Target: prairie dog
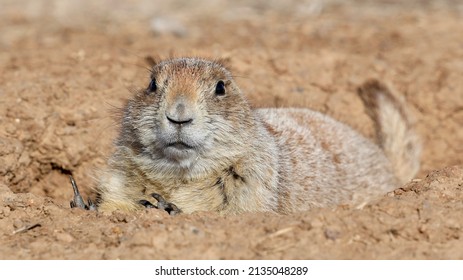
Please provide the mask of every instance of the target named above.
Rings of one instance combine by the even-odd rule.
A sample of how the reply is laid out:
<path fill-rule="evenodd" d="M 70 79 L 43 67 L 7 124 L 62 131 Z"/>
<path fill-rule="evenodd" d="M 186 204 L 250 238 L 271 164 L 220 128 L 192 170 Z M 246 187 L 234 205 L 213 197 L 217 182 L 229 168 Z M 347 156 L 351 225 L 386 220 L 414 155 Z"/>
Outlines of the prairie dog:
<path fill-rule="evenodd" d="M 108 168 L 101 176 L 98 187 L 99 199 L 97 208 L 101 211 L 123 210 L 132 211 L 145 207 L 139 202 L 149 198 L 150 193 L 156 193 L 186 213 L 198 211 L 216 211 L 222 214 L 237 214 L 248 211 L 286 213 L 342 204 L 361 204 L 376 196 L 384 194 L 410 179 L 415 175 L 419 167 L 420 146 L 403 103 L 378 81 L 370 80 L 360 87 L 359 93 L 376 125 L 379 147 L 348 126 L 320 113 L 307 109 L 284 108 L 252 109 L 230 73 L 220 62 L 196 58 L 176 58 L 161 61 L 153 66 L 148 88 L 136 92 L 124 107 L 120 133 L 115 143 L 115 151 L 108 163 Z"/>

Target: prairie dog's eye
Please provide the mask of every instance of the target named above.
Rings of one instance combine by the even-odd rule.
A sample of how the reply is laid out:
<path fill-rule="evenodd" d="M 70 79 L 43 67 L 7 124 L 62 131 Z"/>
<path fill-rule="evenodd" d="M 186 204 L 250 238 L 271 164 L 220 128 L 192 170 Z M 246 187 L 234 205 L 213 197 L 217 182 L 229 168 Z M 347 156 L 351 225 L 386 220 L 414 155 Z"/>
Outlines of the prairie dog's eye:
<path fill-rule="evenodd" d="M 225 95 L 225 85 L 223 81 L 221 80 L 217 83 L 216 87 L 215 92 L 216 95 L 221 96 Z"/>
<path fill-rule="evenodd" d="M 156 79 L 155 81 L 154 77 L 150 82 L 150 83 L 147 89 L 147 93 L 155 92 L 157 89 Z"/>

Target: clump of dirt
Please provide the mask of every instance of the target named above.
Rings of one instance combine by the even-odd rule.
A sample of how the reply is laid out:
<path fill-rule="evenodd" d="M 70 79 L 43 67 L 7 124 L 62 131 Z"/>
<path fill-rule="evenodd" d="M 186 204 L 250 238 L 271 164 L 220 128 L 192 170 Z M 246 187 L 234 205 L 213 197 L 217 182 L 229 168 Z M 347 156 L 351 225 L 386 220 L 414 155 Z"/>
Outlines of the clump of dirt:
<path fill-rule="evenodd" d="M 146 0 L 126 2 L 110 1 L 113 13 L 108 15 L 107 6 L 87 1 L 68 1 L 40 0 L 33 3 L 26 1 L 6 1 L 0 12 L 0 189 L 0 259 L 136 259 L 215 258 L 219 259 L 396 258 L 462 258 L 462 239 L 463 129 L 463 65 L 457 58 L 463 55 L 461 42 L 456 34 L 462 34 L 463 6 L 450 0 L 433 3 L 426 1 L 321 1 L 313 0 L 285 2 L 284 7 L 277 1 L 198 1 L 194 6 L 183 0 L 156 3 Z M 237 81 L 255 106 L 306 107 L 318 110 L 350 125 L 369 137 L 373 137 L 373 127 L 356 92 L 357 86 L 372 76 L 388 83 L 404 96 L 413 115 L 424 147 L 421 170 L 418 179 L 359 209 L 344 205 L 331 209 L 318 209 L 288 216 L 250 213 L 234 217 L 222 217 L 210 212 L 171 217 L 159 210 L 148 210 L 130 214 L 116 212 L 109 215 L 68 208 L 72 193 L 68 175 L 73 174 L 85 196 L 91 196 L 96 177 L 111 152 L 111 143 L 117 131 L 117 119 L 110 113 L 120 108 L 132 89 L 146 87 L 149 75 L 144 56 L 166 57 L 196 55 L 225 59 L 235 74 Z"/>

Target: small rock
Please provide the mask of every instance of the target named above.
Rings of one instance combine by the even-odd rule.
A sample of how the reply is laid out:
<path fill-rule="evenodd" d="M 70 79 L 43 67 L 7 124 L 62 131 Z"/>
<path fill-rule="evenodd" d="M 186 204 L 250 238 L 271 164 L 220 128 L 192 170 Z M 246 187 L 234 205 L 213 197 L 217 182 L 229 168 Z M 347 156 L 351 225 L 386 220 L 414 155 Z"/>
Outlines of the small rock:
<path fill-rule="evenodd" d="M 9 207 L 5 206 L 6 207 L 2 207 L 0 210 L 0 217 L 7 217 L 9 216 L 11 211 Z"/>
<path fill-rule="evenodd" d="M 20 219 L 15 219 L 13 223 L 13 225 L 15 229 L 21 228 L 25 225 L 24 224 Z"/>
<path fill-rule="evenodd" d="M 66 233 L 57 233 L 55 236 L 58 241 L 62 241 L 68 243 L 73 242 L 74 240 L 74 239 L 70 234 Z"/>
<path fill-rule="evenodd" d="M 115 234 L 121 234 L 122 232 L 121 228 L 117 226 L 112 228 L 112 232 Z"/>
<path fill-rule="evenodd" d="M 119 211 L 114 211 L 111 216 L 110 219 L 113 223 L 128 223 L 128 221 L 127 214 Z"/>
<path fill-rule="evenodd" d="M 187 30 L 185 26 L 179 21 L 175 19 L 163 17 L 157 17 L 150 20 L 150 28 L 152 32 L 156 35 L 162 35 L 171 34 L 179 37 L 183 37 L 187 35 Z"/>
<path fill-rule="evenodd" d="M 329 229 L 325 229 L 324 234 L 326 238 L 334 241 L 335 240 L 339 238 L 341 234 L 340 232 L 335 230 Z"/>

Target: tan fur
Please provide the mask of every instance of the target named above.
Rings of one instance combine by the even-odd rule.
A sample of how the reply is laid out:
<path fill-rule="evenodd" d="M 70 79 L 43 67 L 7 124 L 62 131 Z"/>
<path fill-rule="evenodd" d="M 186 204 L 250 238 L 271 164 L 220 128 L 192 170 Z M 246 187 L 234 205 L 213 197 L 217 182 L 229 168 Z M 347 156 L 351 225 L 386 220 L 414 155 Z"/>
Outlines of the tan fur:
<path fill-rule="evenodd" d="M 376 80 L 367 80 L 359 89 L 358 92 L 364 103 L 368 114 L 371 116 L 375 123 L 378 141 L 385 154 L 389 158 L 393 165 L 395 173 L 401 184 L 411 180 L 419 169 L 420 165 L 421 143 L 413 128 L 414 124 L 405 108 L 405 103 L 402 97 L 393 93 L 388 87 Z"/>
<path fill-rule="evenodd" d="M 286 213 L 347 203 L 361 204 L 398 186 L 393 166 L 380 148 L 347 126 L 319 113 L 306 109 L 266 109 L 252 110 L 229 72 L 218 62 L 194 58 L 178 58 L 159 62 L 153 67 L 152 78 L 156 80 L 157 88 L 155 92 L 141 90 L 125 105 L 120 134 L 116 142 L 116 150 L 109 162 L 109 168 L 101 177 L 99 188 L 100 197 L 99 210 L 106 211 L 118 209 L 129 211 L 143 208 L 137 201 L 149 198 L 150 193 L 158 193 L 187 213 L 198 211 L 215 211 L 225 214 L 234 214 L 251 211 L 267 211 Z M 404 168 L 408 168 L 406 157 L 391 155 L 391 153 L 408 154 L 402 151 L 404 145 L 388 144 L 395 141 L 395 128 L 402 129 L 409 128 L 407 119 L 400 114 L 392 125 L 380 114 L 374 115 L 382 134 L 383 145 L 395 164 L 398 159 L 402 160 Z M 405 109 L 375 91 L 377 98 L 369 98 L 386 117 Z M 225 83 L 225 95 L 215 95 L 215 89 L 219 80 Z M 371 91 L 365 86 L 362 90 L 364 101 Z M 415 142 L 407 142 L 406 148 L 410 148 Z M 407 172 L 408 177 L 413 176 L 410 167 Z M 400 180 L 406 177 L 399 173 Z M 172 121 L 183 121 L 181 125 Z"/>

